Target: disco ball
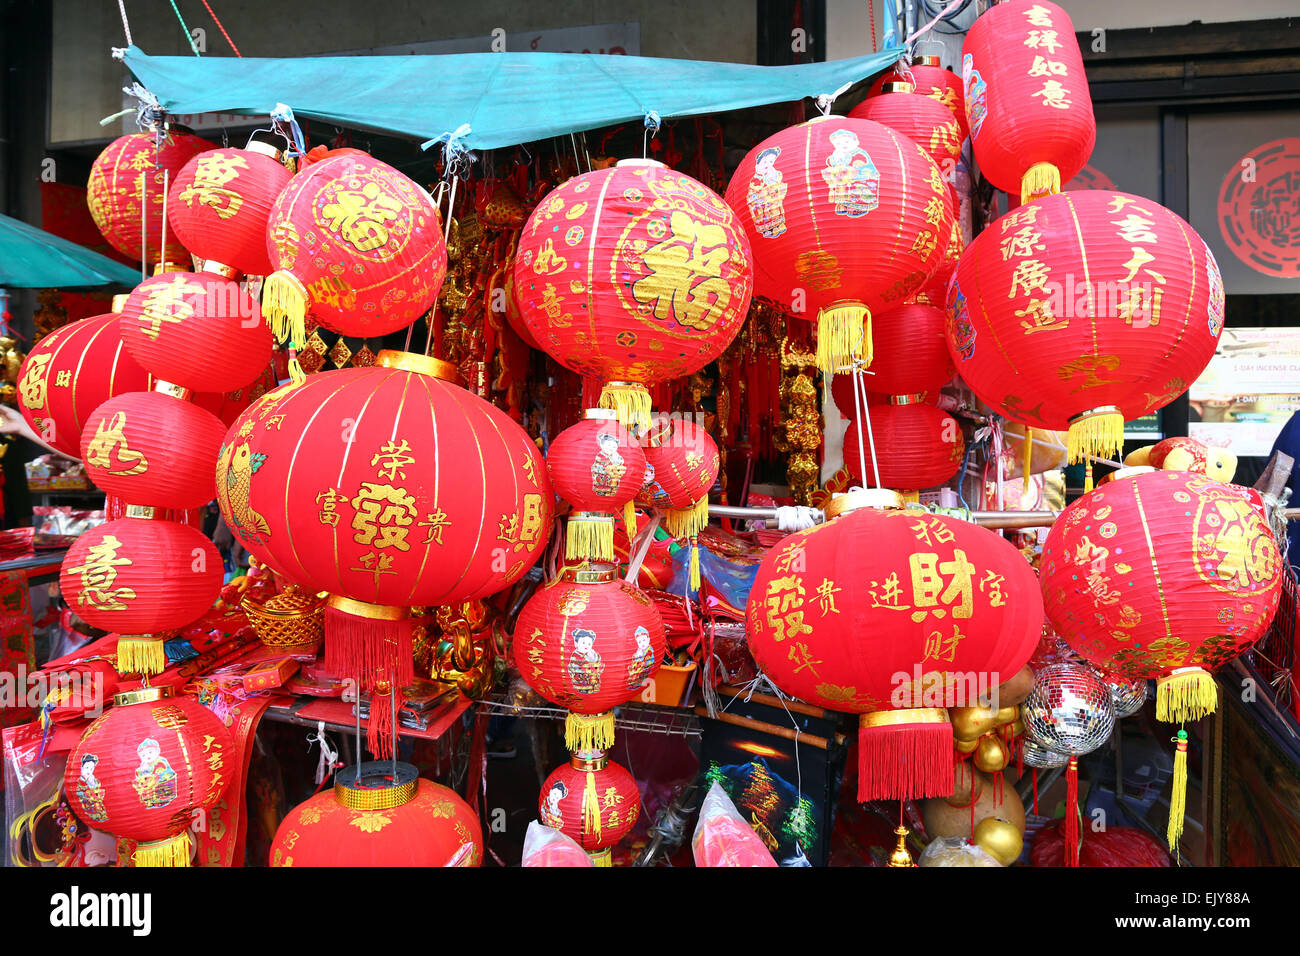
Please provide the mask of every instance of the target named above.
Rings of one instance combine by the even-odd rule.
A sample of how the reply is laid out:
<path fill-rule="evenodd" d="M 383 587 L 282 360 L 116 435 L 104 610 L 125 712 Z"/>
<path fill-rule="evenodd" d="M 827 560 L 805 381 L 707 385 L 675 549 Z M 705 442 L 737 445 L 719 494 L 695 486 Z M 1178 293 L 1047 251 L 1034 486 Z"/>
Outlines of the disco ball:
<path fill-rule="evenodd" d="M 1112 675 L 1102 678 L 1110 690 L 1116 720 L 1131 716 L 1139 712 L 1146 700 L 1148 682 L 1144 679 L 1131 679 Z"/>
<path fill-rule="evenodd" d="M 1051 751 L 1030 737 L 1026 736 L 1022 743 L 1023 751 L 1023 761 L 1025 765 L 1038 768 L 1051 768 L 1064 766 L 1069 758 L 1065 755 Z"/>
<path fill-rule="evenodd" d="M 1108 739 L 1114 727 L 1115 715 L 1109 687 L 1091 668 L 1074 663 L 1057 663 L 1044 666 L 1035 672 L 1035 687 L 1021 708 L 1028 735 L 1046 748 L 1068 756 L 1081 756 L 1098 748 Z"/>

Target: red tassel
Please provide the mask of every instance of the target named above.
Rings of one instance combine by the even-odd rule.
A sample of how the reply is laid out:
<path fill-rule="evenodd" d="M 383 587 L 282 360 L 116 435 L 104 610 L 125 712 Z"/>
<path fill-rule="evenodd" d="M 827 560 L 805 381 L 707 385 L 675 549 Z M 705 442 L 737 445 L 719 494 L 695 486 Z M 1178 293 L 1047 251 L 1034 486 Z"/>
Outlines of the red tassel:
<path fill-rule="evenodd" d="M 359 616 L 327 604 L 325 611 L 325 662 L 328 672 L 338 676 L 360 675 L 363 682 L 362 690 L 370 690 L 380 675 L 393 673 L 399 687 L 407 686 L 414 681 L 413 645 L 413 622 L 409 617 L 393 620 Z"/>
<path fill-rule="evenodd" d="M 390 684 L 391 691 L 377 690 L 371 694 L 367 733 L 367 745 L 372 755 L 378 760 L 389 760 L 393 758 L 397 728 L 394 723 L 394 713 L 404 705 L 404 699 L 401 689 Z"/>
<path fill-rule="evenodd" d="M 860 727 L 858 801 L 948 796 L 953 793 L 952 750 L 952 726 L 946 719 L 940 722 L 886 724 Z M 870 715 L 863 714 L 861 719 L 865 722 Z"/>
<path fill-rule="evenodd" d="M 1067 791 L 1064 826 L 1065 854 L 1065 866 L 1072 867 L 1079 867 L 1079 847 L 1080 839 L 1079 826 L 1078 785 L 1078 771 L 1077 758 L 1071 757 L 1068 764 L 1066 773 Z"/>

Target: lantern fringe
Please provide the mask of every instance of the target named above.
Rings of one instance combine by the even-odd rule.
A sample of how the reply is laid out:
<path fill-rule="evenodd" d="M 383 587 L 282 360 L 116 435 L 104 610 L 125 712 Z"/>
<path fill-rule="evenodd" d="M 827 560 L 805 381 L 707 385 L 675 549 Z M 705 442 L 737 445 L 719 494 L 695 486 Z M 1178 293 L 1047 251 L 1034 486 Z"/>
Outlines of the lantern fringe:
<path fill-rule="evenodd" d="M 870 725 L 866 723 L 869 713 L 860 716 L 860 727 L 858 740 L 859 758 L 858 801 L 862 803 L 880 799 L 897 799 L 951 796 L 954 788 L 952 761 L 953 738 L 951 724 L 946 719 L 941 722 Z"/>
<path fill-rule="evenodd" d="M 635 499 L 630 499 L 624 504 L 623 517 L 626 533 L 630 543 L 636 538 L 637 532 L 637 513 Z"/>
<path fill-rule="evenodd" d="M 589 852 L 588 855 L 592 862 L 593 867 L 602 868 L 612 868 L 612 851 L 609 847 L 601 850 L 593 852 Z"/>
<path fill-rule="evenodd" d="M 1122 414 L 1116 409 L 1107 409 L 1085 414 L 1071 420 L 1067 434 L 1067 459 L 1070 464 L 1078 463 L 1089 457 L 1112 457 L 1122 449 L 1123 443 L 1124 422 Z"/>
<path fill-rule="evenodd" d="M 868 308 L 860 303 L 850 302 L 822 309 L 819 313 L 816 349 L 816 364 L 822 372 L 831 375 L 859 361 L 867 366 L 871 364 L 873 356 L 872 349 L 871 314 Z"/>
<path fill-rule="evenodd" d="M 587 715 L 570 712 L 566 715 L 565 728 L 565 745 L 570 751 L 591 750 L 595 749 L 606 750 L 614 745 L 614 716 L 611 710 L 596 715 Z"/>
<path fill-rule="evenodd" d="M 1064 865 L 1068 867 L 1079 867 L 1080 827 L 1078 796 L 1078 768 L 1077 757 L 1071 756 L 1068 763 L 1066 773 L 1066 796 L 1065 817 L 1063 823 L 1064 847 Z"/>
<path fill-rule="evenodd" d="M 116 669 L 119 674 L 157 675 L 164 671 L 167 664 L 164 639 L 149 637 L 119 637 L 117 644 L 116 659 Z"/>
<path fill-rule="evenodd" d="M 359 616 L 327 604 L 325 611 L 325 661 L 327 670 L 336 675 L 361 675 L 362 690 L 371 690 L 379 679 L 391 679 L 399 689 L 414 681 L 413 644 L 413 622 L 407 615 L 395 620 Z"/>
<path fill-rule="evenodd" d="M 625 427 L 637 430 L 645 430 L 651 426 L 651 396 L 647 389 L 639 383 L 627 382 L 609 382 L 604 384 L 599 401 L 599 407 L 614 410 L 618 421 Z"/>
<path fill-rule="evenodd" d="M 689 561 L 689 583 L 691 591 L 695 592 L 699 591 L 701 584 L 699 546 L 697 541 L 692 540 Z"/>
<path fill-rule="evenodd" d="M 390 690 L 384 691 L 376 690 L 371 694 L 367 732 L 367 746 L 374 757 L 378 760 L 388 760 L 393 758 L 397 728 L 394 723 L 394 709 L 400 710 L 405 701 L 401 688 L 389 683 Z M 396 701 L 390 700 L 395 695 Z"/>
<path fill-rule="evenodd" d="M 573 513 L 567 518 L 565 560 L 576 561 L 586 559 L 607 562 L 614 562 L 614 524 L 611 516 L 599 514 Z"/>
<path fill-rule="evenodd" d="M 583 834 L 593 836 L 597 842 L 601 839 L 602 827 L 600 800 L 594 771 L 587 771 L 582 804 L 582 818 Z"/>
<path fill-rule="evenodd" d="M 307 291 L 299 279 L 291 273 L 281 270 L 267 276 L 263 285 L 261 310 L 267 318 L 276 337 L 282 344 L 288 342 L 293 348 L 302 348 L 306 342 L 306 318 L 308 302 Z"/>
<path fill-rule="evenodd" d="M 1055 165 L 1045 162 L 1040 162 L 1032 165 L 1022 177 L 1021 192 L 1021 203 L 1025 204 L 1042 197 L 1060 193 L 1062 185 L 1060 171 Z"/>
<path fill-rule="evenodd" d="M 665 523 L 670 534 L 677 538 L 692 538 L 699 535 L 709 523 L 709 504 L 707 492 L 687 508 L 674 508 L 667 511 Z"/>
<path fill-rule="evenodd" d="M 1032 461 L 1033 443 L 1032 430 L 1029 426 L 1025 426 L 1025 432 L 1023 444 L 1023 466 L 1022 479 L 1023 487 L 1027 493 L 1029 487 L 1030 479 L 1032 472 Z"/>
<path fill-rule="evenodd" d="M 1217 705 L 1217 687 L 1211 674 L 1198 667 L 1177 670 L 1157 680 L 1156 701 L 1156 716 L 1159 721 L 1180 723 L 1197 720 L 1215 712 Z"/>
<path fill-rule="evenodd" d="M 134 867 L 190 867 L 193 848 L 187 830 L 159 841 L 146 842 L 138 844 L 132 859 Z"/>
<path fill-rule="evenodd" d="M 287 363 L 287 368 L 290 380 L 294 385 L 298 385 L 306 380 L 307 375 L 300 362 L 295 352 L 289 359 Z"/>
<path fill-rule="evenodd" d="M 1176 738 L 1176 748 L 1167 832 L 1167 841 L 1171 853 L 1178 857 L 1180 839 L 1184 829 L 1187 779 L 1187 763 L 1188 736 L 1185 730 L 1180 729 Z"/>

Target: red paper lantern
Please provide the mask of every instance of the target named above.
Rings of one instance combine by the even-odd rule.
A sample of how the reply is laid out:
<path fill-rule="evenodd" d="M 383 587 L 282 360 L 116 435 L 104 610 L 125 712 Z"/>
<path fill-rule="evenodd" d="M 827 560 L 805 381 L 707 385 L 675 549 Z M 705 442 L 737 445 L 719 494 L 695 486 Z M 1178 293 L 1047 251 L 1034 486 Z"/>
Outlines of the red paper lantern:
<path fill-rule="evenodd" d="M 863 379 L 869 391 L 891 395 L 907 395 L 936 392 L 951 380 L 955 368 L 945 338 L 946 314 L 942 308 L 910 302 L 886 314 L 874 329 L 874 354 L 872 363 Z M 856 418 L 851 375 L 835 375 L 832 382 L 832 395 L 839 410 L 850 419 Z"/>
<path fill-rule="evenodd" d="M 939 56 L 923 55 L 914 58 L 909 67 L 889 70 L 874 81 L 869 89 L 867 97 L 881 96 L 885 83 L 902 81 L 912 83 L 917 93 L 936 100 L 949 110 L 958 123 L 963 141 L 970 136 L 964 104 L 962 80 L 954 72 L 942 66 Z"/>
<path fill-rule="evenodd" d="M 960 426 L 952 416 L 932 405 L 921 403 L 870 405 L 869 412 L 876 456 L 874 465 L 871 453 L 871 443 L 855 421 L 848 426 L 843 443 L 844 462 L 857 484 L 898 489 L 925 489 L 945 484 L 958 472 L 965 452 L 964 438 Z M 863 457 L 867 473 L 861 474 Z"/>
<path fill-rule="evenodd" d="M 923 149 L 937 165 L 947 181 L 951 178 L 960 157 L 964 134 L 953 113 L 938 100 L 917 91 L 913 84 L 905 81 L 894 81 L 883 85 L 881 94 L 865 99 L 848 114 L 852 118 L 874 121 L 885 125 L 907 137 Z"/>
<path fill-rule="evenodd" d="M 951 232 L 953 213 L 947 185 L 930 155 L 904 136 L 874 121 L 824 115 L 776 134 L 757 145 L 741 163 L 728 186 L 727 200 L 736 212 L 751 243 L 763 293 L 792 314 L 818 315 L 818 366 L 829 373 L 858 361 L 871 361 L 871 317 L 899 304 L 926 281 L 938 267 Z"/>
<path fill-rule="evenodd" d="M 218 265 L 250 275 L 267 275 L 273 268 L 267 252 L 266 236 L 269 216 L 274 202 L 291 178 L 290 173 L 279 160 L 280 152 L 267 143 L 251 142 L 246 149 L 216 148 L 190 159 L 175 177 L 169 197 L 169 221 L 178 239 L 198 258 L 209 262 L 208 269 Z"/>
<path fill-rule="evenodd" d="M 247 386 L 260 376 L 270 362 L 274 340 L 262 317 L 258 304 L 238 282 L 214 273 L 168 272 L 142 281 L 127 298 L 118 323 L 123 344 L 136 361 L 157 378 L 196 391 L 224 393 Z"/>
<path fill-rule="evenodd" d="M 570 560 L 588 559 L 614 561 L 614 529 L 616 512 L 632 509 L 632 501 L 642 485 L 646 468 L 645 454 L 630 433 L 618 423 L 614 410 L 588 408 L 585 419 L 562 431 L 551 444 L 547 454 L 547 467 L 555 493 L 574 507 L 566 522 L 566 558 Z"/>
<path fill-rule="evenodd" d="M 1054 628 L 1076 652 L 1108 673 L 1130 678 L 1157 678 L 1157 716 L 1163 720 L 1197 719 L 1214 709 L 1215 685 L 1209 673 L 1240 654 L 1263 635 L 1278 605 L 1283 570 L 1281 552 L 1248 489 L 1185 472 L 1150 471 L 1117 477 L 1074 502 L 1053 525 L 1044 547 L 1041 578 L 1045 607 Z"/>
<path fill-rule="evenodd" d="M 17 385 L 20 408 L 27 422 L 42 439 L 62 453 L 76 458 L 83 429 L 92 412 L 107 399 L 115 395 L 148 389 L 151 376 L 125 351 L 118 334 L 118 316 L 112 313 L 83 319 L 61 327 L 43 337 L 30 352 L 21 369 Z"/>
<path fill-rule="evenodd" d="M 656 606 L 637 587 L 618 579 L 612 566 L 598 564 L 594 568 L 566 569 L 559 578 L 538 589 L 519 613 L 513 634 L 513 658 L 525 681 L 543 697 L 571 711 L 566 721 L 566 744 L 570 750 L 611 747 L 613 742 L 613 707 L 639 696 L 657 670 L 665 650 L 665 627 Z"/>
<path fill-rule="evenodd" d="M 692 178 L 652 160 L 625 160 L 614 166 L 576 176 L 552 191 L 539 203 L 522 231 L 515 260 L 515 291 L 525 322 L 537 343 L 568 369 L 603 380 L 602 407 L 615 408 L 624 424 L 649 425 L 650 399 L 646 386 L 691 374 L 718 358 L 739 331 L 750 305 L 753 276 L 749 245 L 733 213 L 718 195 Z"/>
<path fill-rule="evenodd" d="M 131 392 L 105 401 L 92 413 L 83 433 L 80 450 L 88 475 L 106 494 L 119 495 L 133 504 L 179 510 L 194 509 L 211 501 L 215 495 L 213 467 L 227 429 L 212 413 L 163 392 Z"/>
<path fill-rule="evenodd" d="M 703 426 L 690 418 L 673 416 L 662 418 L 656 431 L 651 434 L 645 448 L 645 456 L 649 469 L 637 500 L 645 506 L 666 509 L 665 523 L 673 537 L 690 537 L 698 535 L 708 523 L 708 495 L 719 474 L 720 454 L 716 444 Z"/>
<path fill-rule="evenodd" d="M 365 154 L 339 156 L 315 163 L 291 179 L 275 201 L 266 238 L 267 250 L 276 271 L 267 277 L 263 290 L 263 308 L 280 337 L 302 346 L 305 341 L 305 318 L 308 314 L 325 327 L 346 336 L 378 337 L 407 327 L 433 305 L 448 267 L 440 215 L 426 192 L 397 170 Z"/>
<path fill-rule="evenodd" d="M 973 702 L 1023 667 L 1038 643 L 1043 615 L 1032 569 L 1012 545 L 994 533 L 955 518 L 900 508 L 897 494 L 875 491 L 850 493 L 827 504 L 827 523 L 789 536 L 767 553 L 757 573 L 747 605 L 747 638 L 755 660 L 777 687 L 814 705 L 861 714 L 859 801 L 952 793 L 952 732 L 944 707 Z M 881 500 L 896 507 L 862 507 Z"/>
<path fill-rule="evenodd" d="M 148 687 L 115 695 L 112 708 L 89 724 L 68 758 L 63 789 L 76 815 L 89 826 L 138 843 L 132 861 L 135 866 L 189 866 L 194 850 L 189 831 L 192 825 L 206 823 L 205 815 L 219 803 L 234 775 L 233 764 L 239 759 L 224 723 L 191 696 L 173 696 L 171 687 Z"/>
<path fill-rule="evenodd" d="M 415 776 L 415 768 L 399 763 L 399 768 L 410 772 L 399 781 L 385 786 L 358 787 L 337 779 L 332 789 L 320 792 L 288 813 L 278 827 L 271 846 L 270 863 L 272 867 L 409 867 L 480 866 L 483 850 L 480 822 L 468 803 L 448 787 Z M 379 768 L 380 764 L 367 764 L 367 768 Z"/>
<path fill-rule="evenodd" d="M 963 43 L 963 77 L 965 107 L 975 159 L 985 178 L 1004 191 L 1020 195 L 1024 201 L 1061 190 L 1061 184 L 1070 180 L 1087 164 L 1095 143 L 1096 129 L 1087 77 L 1071 20 L 1062 8 L 1048 0 L 1010 0 L 990 8 L 973 23 Z"/>
<path fill-rule="evenodd" d="M 514 266 L 513 255 L 502 271 L 499 287 L 502 293 L 506 319 L 510 327 L 524 342 L 529 348 L 538 350 L 542 349 L 523 316 L 516 290 Z"/>
<path fill-rule="evenodd" d="M 579 843 L 598 867 L 611 867 L 611 849 L 633 829 L 639 816 L 640 796 L 635 780 L 628 771 L 602 754 L 592 753 L 583 755 L 575 754 L 570 761 L 554 770 L 542 785 L 539 802 L 539 814 L 542 824 L 561 831 Z"/>
<path fill-rule="evenodd" d="M 187 260 L 188 254 L 176 236 L 168 233 L 166 255 L 161 254 L 165 179 L 173 179 L 193 156 L 213 148 L 211 143 L 190 133 L 172 129 L 159 140 L 151 133 L 141 132 L 118 137 L 99 154 L 92 165 L 87 184 L 87 202 L 96 226 L 113 248 L 133 260 L 155 262 Z M 143 225 L 147 230 L 147 243 L 142 243 L 142 212 L 147 205 Z"/>
<path fill-rule="evenodd" d="M 963 255 L 949 291 L 948 343 L 961 376 L 984 402 L 1015 422 L 1053 430 L 1069 429 L 1069 460 L 1116 455 L 1122 444 L 1124 422 L 1161 408 L 1187 389 L 1210 360 L 1224 324 L 1223 284 L 1211 250 L 1186 222 L 1154 202 L 1124 193 L 1088 191 L 1047 196 L 1004 216 L 979 235 Z"/>

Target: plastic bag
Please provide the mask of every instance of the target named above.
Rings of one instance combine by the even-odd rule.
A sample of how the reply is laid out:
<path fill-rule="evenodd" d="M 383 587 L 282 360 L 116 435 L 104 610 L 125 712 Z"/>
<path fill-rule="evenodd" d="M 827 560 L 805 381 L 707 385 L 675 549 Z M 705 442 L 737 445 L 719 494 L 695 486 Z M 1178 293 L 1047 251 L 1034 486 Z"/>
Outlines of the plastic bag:
<path fill-rule="evenodd" d="M 758 835 L 740 814 L 719 783 L 714 781 L 701 806 L 692 844 L 695 863 L 697 867 L 777 867 L 777 863 Z"/>
<path fill-rule="evenodd" d="M 590 867 L 594 865 L 588 855 L 577 842 L 559 830 L 544 825 L 537 821 L 531 821 L 527 829 L 522 853 L 522 867 Z"/>
<path fill-rule="evenodd" d="M 922 853 L 918 861 L 919 867 L 1002 867 L 1001 863 L 980 847 L 961 837 L 941 837 L 931 842 Z"/>

